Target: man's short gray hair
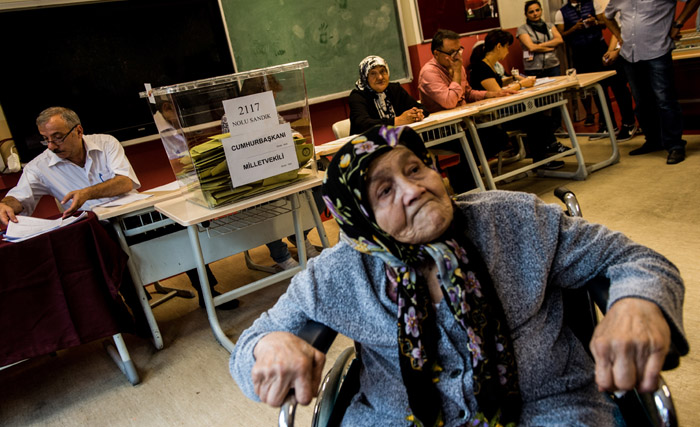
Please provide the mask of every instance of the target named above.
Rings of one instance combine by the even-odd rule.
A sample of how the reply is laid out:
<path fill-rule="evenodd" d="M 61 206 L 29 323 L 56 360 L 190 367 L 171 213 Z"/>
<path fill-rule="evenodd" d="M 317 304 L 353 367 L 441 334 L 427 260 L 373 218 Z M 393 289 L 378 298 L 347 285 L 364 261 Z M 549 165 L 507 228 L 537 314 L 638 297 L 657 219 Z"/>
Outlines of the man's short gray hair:
<path fill-rule="evenodd" d="M 46 123 L 54 116 L 58 115 L 61 116 L 68 126 L 71 127 L 81 124 L 79 117 L 73 110 L 63 107 L 51 107 L 42 111 L 37 118 L 36 123 L 37 127 L 43 126 Z"/>

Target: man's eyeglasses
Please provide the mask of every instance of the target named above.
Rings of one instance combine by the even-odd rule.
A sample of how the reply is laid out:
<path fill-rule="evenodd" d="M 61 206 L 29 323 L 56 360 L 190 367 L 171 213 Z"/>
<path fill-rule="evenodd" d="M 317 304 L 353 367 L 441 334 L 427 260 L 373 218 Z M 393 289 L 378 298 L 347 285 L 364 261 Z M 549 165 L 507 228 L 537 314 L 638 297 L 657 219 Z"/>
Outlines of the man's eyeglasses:
<path fill-rule="evenodd" d="M 56 145 L 61 145 L 70 134 L 78 125 L 79 124 L 75 124 L 64 136 L 61 137 L 49 139 L 49 138 L 44 139 L 40 141 L 44 146 L 48 146 L 49 143 L 52 143 Z"/>
<path fill-rule="evenodd" d="M 458 55 L 462 54 L 462 53 L 464 50 L 463 46 L 458 49 L 450 52 L 446 52 L 439 49 L 435 49 L 439 52 L 449 56 L 454 59 L 456 59 Z"/>

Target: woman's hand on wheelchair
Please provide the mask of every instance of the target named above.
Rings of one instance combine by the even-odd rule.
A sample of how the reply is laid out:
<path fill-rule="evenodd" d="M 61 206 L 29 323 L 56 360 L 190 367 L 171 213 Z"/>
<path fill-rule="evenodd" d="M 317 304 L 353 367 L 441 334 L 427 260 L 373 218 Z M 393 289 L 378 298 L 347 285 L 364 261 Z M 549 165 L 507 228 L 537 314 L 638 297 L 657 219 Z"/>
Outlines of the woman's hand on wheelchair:
<path fill-rule="evenodd" d="M 630 390 L 636 387 L 639 392 L 650 392 L 656 390 L 658 383 L 658 378 L 670 345 L 670 328 L 659 307 L 654 303 L 638 298 L 624 298 L 614 303 L 595 330 L 590 346 L 596 365 L 595 376 L 599 389 L 609 391 Z"/>
<path fill-rule="evenodd" d="M 298 403 L 305 405 L 309 404 L 318 391 L 325 361 L 325 355 L 297 336 L 286 332 L 272 332 L 261 339 L 255 346 L 254 353 L 256 361 L 251 373 L 255 392 L 262 402 L 277 407 L 281 406 L 291 389 L 294 389 L 295 396 Z"/>

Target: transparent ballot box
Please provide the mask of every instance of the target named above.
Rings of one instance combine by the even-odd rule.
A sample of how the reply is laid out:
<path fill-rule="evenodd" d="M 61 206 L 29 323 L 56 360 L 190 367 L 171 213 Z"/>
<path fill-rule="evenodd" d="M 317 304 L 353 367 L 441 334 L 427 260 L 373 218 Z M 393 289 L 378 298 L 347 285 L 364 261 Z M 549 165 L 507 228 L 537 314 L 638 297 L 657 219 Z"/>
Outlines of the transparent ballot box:
<path fill-rule="evenodd" d="M 188 199 L 208 208 L 217 207 L 316 176 L 316 167 L 311 123 L 303 69 L 309 66 L 306 60 L 292 63 L 212 78 L 151 89 L 140 94 L 148 103 L 175 176 Z"/>

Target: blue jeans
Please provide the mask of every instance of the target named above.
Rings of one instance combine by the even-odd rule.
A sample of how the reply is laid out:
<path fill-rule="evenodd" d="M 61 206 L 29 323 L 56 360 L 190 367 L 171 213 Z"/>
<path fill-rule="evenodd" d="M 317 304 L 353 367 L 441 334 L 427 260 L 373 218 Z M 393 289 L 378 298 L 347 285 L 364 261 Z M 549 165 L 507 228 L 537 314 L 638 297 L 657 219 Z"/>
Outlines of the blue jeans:
<path fill-rule="evenodd" d="M 683 125 L 682 113 L 675 86 L 673 64 L 670 50 L 667 54 L 655 59 L 631 63 L 620 57 L 625 70 L 636 105 L 635 111 L 637 118 L 646 138 L 646 143 L 653 145 L 661 146 L 669 151 L 675 149 L 684 149 L 686 142 L 682 139 Z"/>

